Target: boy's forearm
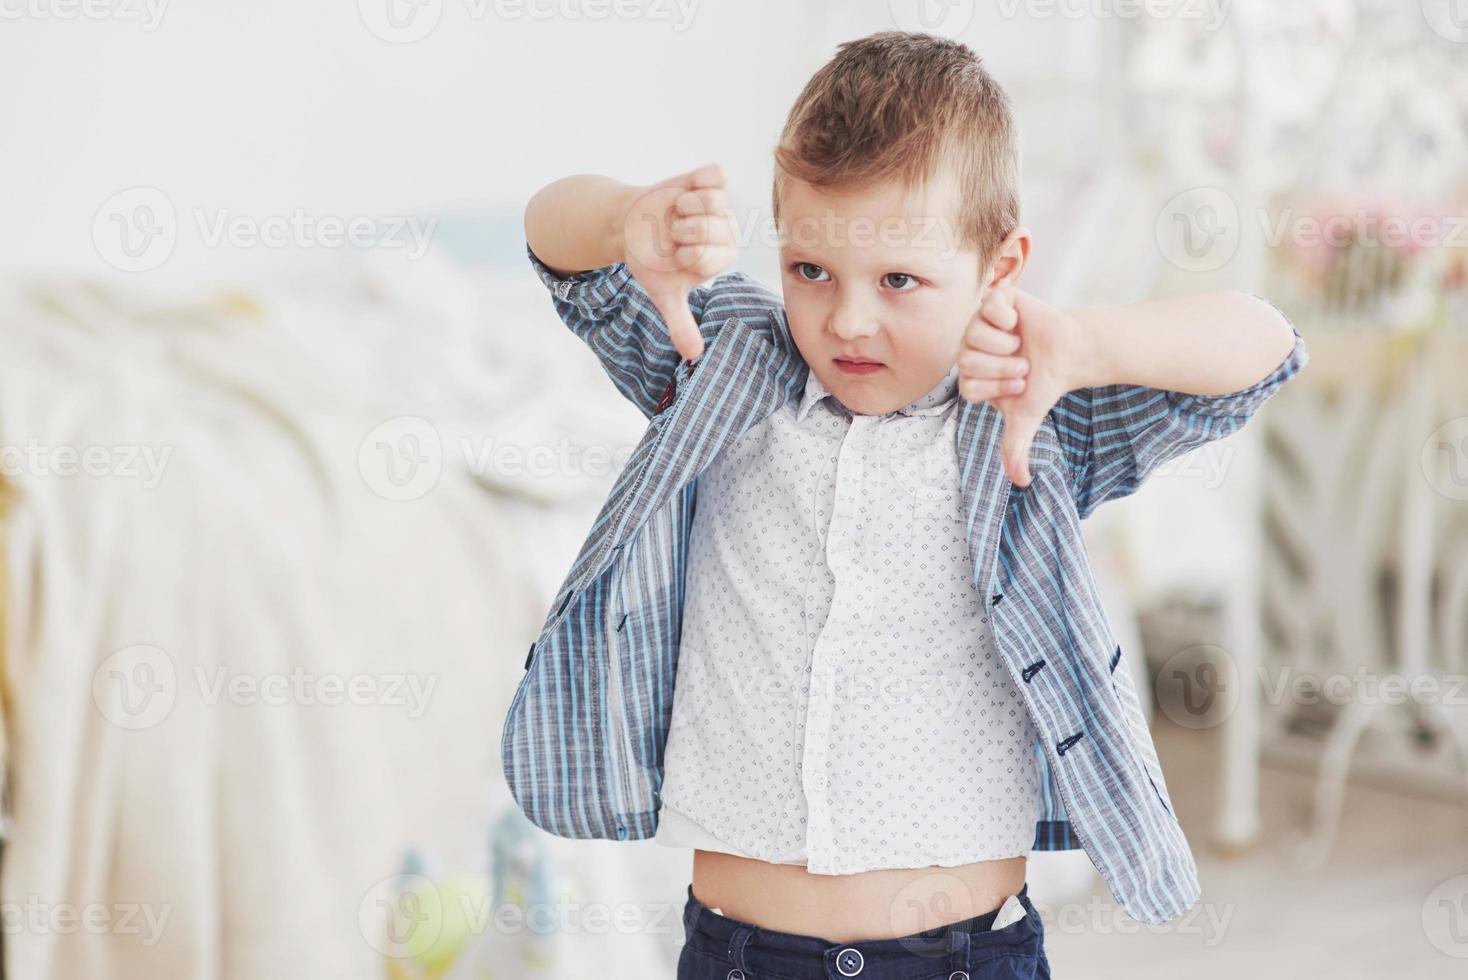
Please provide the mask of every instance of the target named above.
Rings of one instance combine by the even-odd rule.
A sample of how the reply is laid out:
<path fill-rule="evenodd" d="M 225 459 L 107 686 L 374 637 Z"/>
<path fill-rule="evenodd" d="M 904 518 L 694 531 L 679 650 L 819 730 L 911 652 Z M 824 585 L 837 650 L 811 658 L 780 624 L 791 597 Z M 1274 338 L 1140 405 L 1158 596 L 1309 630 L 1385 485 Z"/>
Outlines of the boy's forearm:
<path fill-rule="evenodd" d="M 1294 346 L 1294 334 L 1285 318 L 1270 304 L 1245 292 L 1221 291 L 1118 306 L 1070 309 L 1084 352 L 1074 360 L 1081 374 L 1073 388 L 1111 384 L 1133 384 L 1199 395 L 1229 394 L 1256 384 L 1283 362 Z"/>
<path fill-rule="evenodd" d="M 565 276 L 623 261 L 623 229 L 629 207 L 643 189 L 604 176 L 583 174 L 562 178 L 541 189 L 528 201 L 524 219 L 527 244 L 539 259 L 558 275 Z"/>

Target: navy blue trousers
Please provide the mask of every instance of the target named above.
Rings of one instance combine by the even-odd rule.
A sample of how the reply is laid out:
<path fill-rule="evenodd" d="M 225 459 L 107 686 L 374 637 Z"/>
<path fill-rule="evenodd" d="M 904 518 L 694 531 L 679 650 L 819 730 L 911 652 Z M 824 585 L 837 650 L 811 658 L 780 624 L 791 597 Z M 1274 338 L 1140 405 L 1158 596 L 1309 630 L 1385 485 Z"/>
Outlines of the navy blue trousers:
<path fill-rule="evenodd" d="M 1027 896 L 1027 885 L 1016 894 L 1027 914 L 997 931 L 991 928 L 998 911 L 897 938 L 833 944 L 822 938 L 767 929 L 713 911 L 694 897 L 690 884 L 683 917 L 686 938 L 678 965 L 677 980 L 952 980 L 1050 980 L 1050 970 L 1043 948 L 1043 923 Z"/>

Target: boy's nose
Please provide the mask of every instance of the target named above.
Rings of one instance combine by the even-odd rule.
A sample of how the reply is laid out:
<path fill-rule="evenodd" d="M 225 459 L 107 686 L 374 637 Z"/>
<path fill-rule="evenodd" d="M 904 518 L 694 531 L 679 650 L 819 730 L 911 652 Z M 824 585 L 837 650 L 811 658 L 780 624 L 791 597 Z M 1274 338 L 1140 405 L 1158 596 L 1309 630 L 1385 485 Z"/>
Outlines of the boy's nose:
<path fill-rule="evenodd" d="M 829 323 L 831 332 L 844 340 L 867 336 L 875 332 L 876 328 L 874 319 L 855 307 L 843 306 L 834 312 Z"/>

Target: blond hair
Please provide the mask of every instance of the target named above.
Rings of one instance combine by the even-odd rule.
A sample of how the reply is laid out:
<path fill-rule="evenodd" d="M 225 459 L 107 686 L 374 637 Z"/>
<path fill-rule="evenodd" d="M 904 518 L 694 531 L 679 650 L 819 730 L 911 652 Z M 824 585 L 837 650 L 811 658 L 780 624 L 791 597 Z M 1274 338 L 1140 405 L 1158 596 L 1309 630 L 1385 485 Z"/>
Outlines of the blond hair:
<path fill-rule="evenodd" d="M 1009 99 L 972 50 L 961 43 L 940 36 L 911 32 L 887 31 L 839 44 L 836 55 L 816 72 L 795 101 L 774 151 L 773 213 L 778 222 L 781 192 L 789 178 L 827 189 L 861 190 L 881 181 L 898 180 L 908 192 L 920 190 L 946 166 L 956 173 L 961 201 L 956 223 L 956 246 L 974 250 L 986 266 L 1005 237 L 1019 224 L 1019 147 Z"/>

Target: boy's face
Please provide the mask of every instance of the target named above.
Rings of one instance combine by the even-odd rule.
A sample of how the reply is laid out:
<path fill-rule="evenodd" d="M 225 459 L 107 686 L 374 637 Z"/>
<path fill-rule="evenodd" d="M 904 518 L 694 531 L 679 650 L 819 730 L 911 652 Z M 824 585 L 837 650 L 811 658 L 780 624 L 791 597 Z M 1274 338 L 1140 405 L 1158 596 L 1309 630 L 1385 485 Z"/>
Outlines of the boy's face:
<path fill-rule="evenodd" d="M 964 332 L 988 288 L 1000 279 L 980 267 L 977 252 L 957 247 L 959 194 L 956 181 L 946 171 L 920 192 L 910 193 L 894 181 L 853 192 L 823 189 L 792 179 L 786 182 L 781 200 L 780 224 L 783 295 L 792 335 L 804 359 L 827 389 L 855 414 L 882 414 L 899 409 L 931 391 L 956 363 Z M 1018 267 L 999 257 L 1003 278 L 1017 277 Z M 879 362 L 879 366 L 857 369 L 844 359 L 863 358 Z"/>

